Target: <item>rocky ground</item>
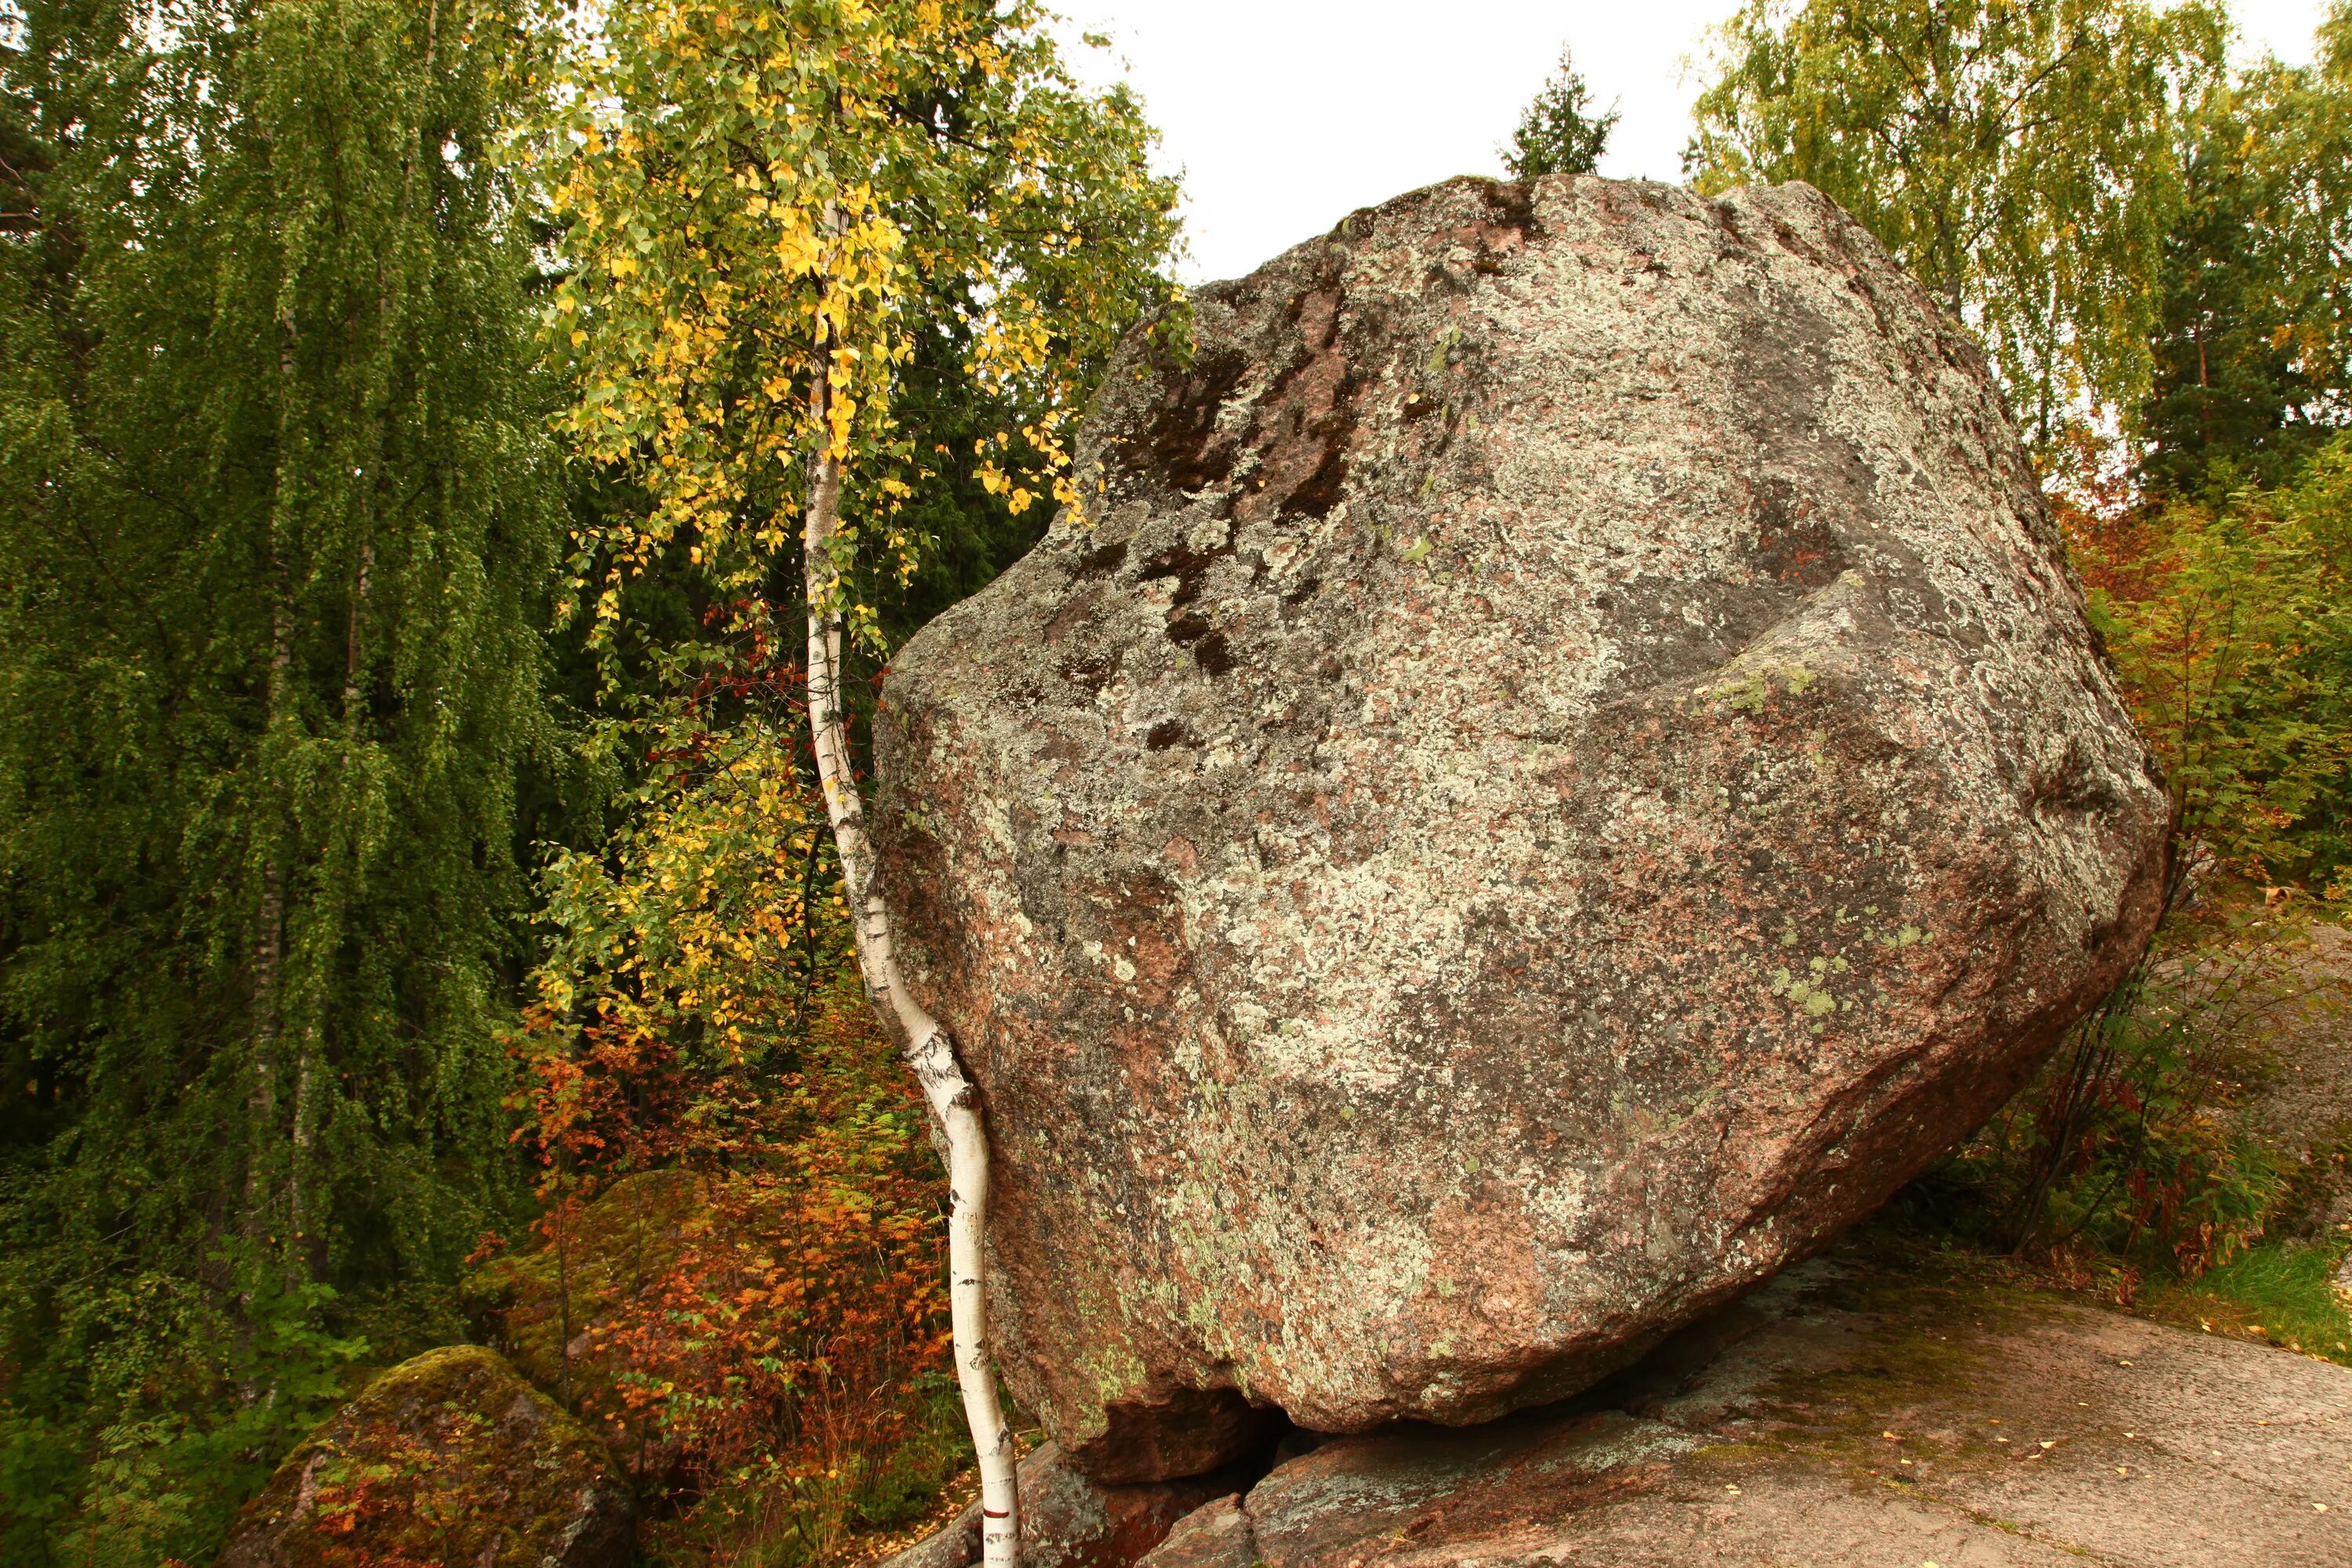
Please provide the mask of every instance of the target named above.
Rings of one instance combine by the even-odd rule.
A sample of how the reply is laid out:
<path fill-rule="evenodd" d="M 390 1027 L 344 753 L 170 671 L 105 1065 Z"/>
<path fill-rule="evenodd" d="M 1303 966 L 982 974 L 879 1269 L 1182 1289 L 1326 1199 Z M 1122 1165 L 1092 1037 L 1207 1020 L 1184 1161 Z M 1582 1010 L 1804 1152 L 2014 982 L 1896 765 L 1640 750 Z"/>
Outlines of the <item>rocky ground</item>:
<path fill-rule="evenodd" d="M 1893 1252 L 1862 1244 L 1795 1271 L 1574 1405 L 1462 1432 L 1423 1428 L 1327 1442 L 1287 1459 L 1245 1493 L 1193 1514 L 1146 1562 L 1155 1568 L 1323 1568 L 1459 1563 L 1754 1564 L 1838 1563 L 1858 1568 L 2077 1563 L 2274 1568 L 2352 1563 L 2352 1369 L 2221 1337 L 2191 1332 L 1970 1272 L 1950 1262 Z"/>
<path fill-rule="evenodd" d="M 2265 1344 L 2160 1322 L 2037 1284 L 2003 1264 L 1925 1249 L 1915 1241 L 1876 1230 L 1796 1270 L 1577 1401 L 1473 1428 L 1405 1426 L 1362 1437 L 1287 1436 L 1265 1476 L 1191 1512 L 1143 1562 L 1150 1568 L 1499 1568 L 1507 1564 L 1675 1568 L 1696 1564 L 1972 1568 L 2092 1563 L 2121 1568 L 2315 1568 L 2352 1562 L 2352 1369 Z M 1060 1552 L 1033 1539 L 1029 1568 L 1116 1568 L 1122 1552 Z M 899 1560 L 908 1568 L 949 1568 L 977 1557 L 953 1531 Z"/>

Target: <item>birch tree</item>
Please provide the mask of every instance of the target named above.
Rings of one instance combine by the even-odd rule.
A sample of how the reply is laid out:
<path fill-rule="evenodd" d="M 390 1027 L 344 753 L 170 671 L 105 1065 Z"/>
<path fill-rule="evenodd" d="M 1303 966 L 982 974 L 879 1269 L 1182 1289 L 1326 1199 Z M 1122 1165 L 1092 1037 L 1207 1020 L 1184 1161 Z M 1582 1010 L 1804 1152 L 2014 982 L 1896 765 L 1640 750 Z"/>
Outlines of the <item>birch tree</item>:
<path fill-rule="evenodd" d="M 950 1298 L 958 1375 L 982 1472 L 986 1562 L 1017 1560 L 1015 1458 L 987 1353 L 983 1262 L 989 1155 L 982 1110 L 947 1029 L 918 1004 L 900 972 L 851 758 L 845 660 L 880 641 L 875 598 L 857 584 L 915 573 L 925 544 L 907 521 L 908 502 L 948 468 L 965 464 L 1013 510 L 1081 504 L 1067 450 L 1083 386 L 1119 331 L 1161 293 L 1173 193 L 1145 167 L 1150 134 L 1129 96 L 1078 89 L 1032 7 L 964 0 L 803 0 L 774 7 L 730 0 L 623 0 L 576 58 L 570 112 L 550 151 L 550 184 L 572 268 L 548 316 L 580 387 L 567 426 L 583 451 L 640 479 L 649 507 L 580 536 L 572 569 L 600 648 L 620 648 L 632 579 L 683 555 L 734 624 L 764 636 L 795 610 L 805 616 L 807 718 L 867 994 L 922 1089 L 949 1151 Z M 921 334 L 953 328 L 971 343 L 967 373 L 1013 413 L 967 451 L 951 451 L 899 418 L 896 393 Z"/>
<path fill-rule="evenodd" d="M 1696 105 L 1696 132 L 1685 153 L 1685 174 L 1706 194 L 1750 182 L 1807 180 L 1854 214 L 1949 311 L 1979 332 L 2030 433 L 2045 446 L 2085 403 L 2115 410 L 2135 405 L 2150 382 L 2149 341 L 2159 312 L 2161 247 L 2181 198 L 2176 142 L 2185 117 L 2223 81 L 2226 14 L 2202 0 L 1753 0 L 1716 34 L 1712 81 Z"/>
<path fill-rule="evenodd" d="M 543 603 L 561 559 L 562 500 L 528 290 L 534 270 L 513 184 L 491 154 L 518 121 L 531 40 L 511 12 L 473 0 L 111 0 L 95 5 L 35 0 L 0 14 L 0 1051 L 17 1087 L 0 1127 L 0 1353 L 13 1368 L 0 1403 L 0 1561 L 201 1561 L 265 1463 L 338 1387 L 340 1310 L 451 1275 L 499 1204 L 526 1194 L 503 1182 L 501 997 L 525 886 L 514 860 L 520 775 L 554 746 L 541 685 Z"/>

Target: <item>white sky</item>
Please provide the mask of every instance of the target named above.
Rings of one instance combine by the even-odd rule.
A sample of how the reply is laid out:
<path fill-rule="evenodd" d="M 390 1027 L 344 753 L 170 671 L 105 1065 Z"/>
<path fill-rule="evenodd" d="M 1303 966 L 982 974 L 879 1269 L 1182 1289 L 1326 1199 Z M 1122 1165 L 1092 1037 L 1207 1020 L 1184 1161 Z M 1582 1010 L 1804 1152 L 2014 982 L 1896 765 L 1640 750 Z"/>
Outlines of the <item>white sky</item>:
<path fill-rule="evenodd" d="M 1179 269 L 1188 282 L 1239 275 L 1360 207 L 1457 173 L 1500 173 L 1497 151 L 1567 42 L 1600 104 L 1618 99 L 1622 113 L 1601 172 L 1676 181 L 1697 82 L 1685 62 L 1704 63 L 1706 29 L 1738 10 L 1737 0 L 1650 0 L 1607 5 L 1479 0 L 1047 0 L 1071 21 L 1071 61 L 1090 80 L 1115 77 L 1120 61 L 1164 137 L 1160 163 L 1185 174 L 1190 258 Z M 2233 0 L 2246 53 L 2306 61 L 2325 0 Z M 1108 35 L 1109 54 L 1075 46 L 1081 30 Z"/>

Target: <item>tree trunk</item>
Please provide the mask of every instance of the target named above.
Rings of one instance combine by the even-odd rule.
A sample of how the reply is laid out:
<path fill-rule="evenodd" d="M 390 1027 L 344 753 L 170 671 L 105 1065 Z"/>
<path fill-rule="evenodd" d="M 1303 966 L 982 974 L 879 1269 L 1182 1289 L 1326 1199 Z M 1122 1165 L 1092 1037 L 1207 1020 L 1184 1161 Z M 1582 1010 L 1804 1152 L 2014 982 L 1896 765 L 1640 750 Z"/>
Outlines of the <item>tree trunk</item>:
<path fill-rule="evenodd" d="M 281 869 L 274 847 L 267 852 L 256 922 L 250 1085 L 248 1098 L 253 1145 L 247 1179 L 245 1227 L 248 1239 L 258 1245 L 266 1244 L 269 1235 L 270 1152 L 276 1139 L 278 1075 L 278 995 L 283 957 L 283 896 Z"/>
<path fill-rule="evenodd" d="M 275 1239 L 273 1219 L 279 1089 L 285 916 L 283 846 L 276 830 L 271 801 L 257 815 L 257 833 L 263 837 L 260 891 L 255 918 L 248 1095 L 247 1159 L 241 1228 L 250 1253 L 247 1274 L 238 1295 L 240 1311 L 236 1331 L 240 1350 L 249 1351 L 254 1340 L 257 1301 Z M 292 631 L 283 567 L 273 546 L 269 590 L 273 595 L 270 655 L 265 698 L 263 755 L 284 703 L 290 673 Z M 275 1384 L 259 1381 L 250 1362 L 239 1377 L 242 1400 L 248 1405 L 273 1401 Z"/>
<path fill-rule="evenodd" d="M 264 846 L 260 892 L 256 913 L 248 1104 L 251 1144 L 246 1186 L 244 1226 L 249 1243 L 266 1248 L 271 1239 L 272 1164 L 278 1131 L 281 992 L 284 963 L 284 871 L 280 845 L 271 841 Z M 278 601 L 272 610 L 271 649 L 265 699 L 265 730 L 274 728 L 284 703 L 290 674 L 291 634 L 282 569 L 273 571 L 271 590 Z M 263 809 L 257 831 L 274 840 L 270 810 Z"/>
<path fill-rule="evenodd" d="M 975 1090 L 959 1065 L 949 1032 L 911 996 L 896 963 L 892 923 L 881 889 L 851 763 L 841 689 L 843 630 L 831 545 L 839 520 L 842 470 L 829 446 L 811 461 L 804 531 L 804 584 L 809 610 L 807 697 L 816 761 L 843 873 L 864 984 L 879 1018 L 897 1035 L 904 1056 L 942 1130 L 949 1152 L 950 1303 L 957 1374 L 981 1471 L 984 1562 L 988 1568 L 1014 1568 L 1018 1562 L 1018 1507 L 1013 1436 L 1003 1416 L 986 1346 L 983 1244 L 990 1152 Z M 829 344 L 821 333 L 811 401 L 813 422 L 822 441 L 830 436 Z"/>
<path fill-rule="evenodd" d="M 288 1237 L 283 1270 L 289 1291 L 314 1280 L 320 1270 L 323 1236 L 317 1234 L 312 1209 L 314 1194 L 309 1182 L 319 1119 L 319 1105 L 323 1070 L 316 1020 L 304 1030 L 297 1055 L 295 1100 L 292 1118 L 288 1181 Z"/>
<path fill-rule="evenodd" d="M 315 1279 L 324 1268 L 326 1239 L 319 1213 L 319 1197 L 312 1180 L 319 1126 L 327 1087 L 320 1020 L 316 1004 L 306 1010 L 296 1057 L 296 1085 L 288 1177 L 289 1238 L 285 1270 L 289 1289 Z M 373 544 L 362 539 L 347 618 L 346 672 L 341 690 L 341 718 L 344 728 L 342 763 L 347 803 L 360 736 L 363 687 L 365 616 L 368 610 Z M 333 930 L 340 942 L 348 910 L 351 886 L 360 872 L 355 849 L 345 870 Z"/>

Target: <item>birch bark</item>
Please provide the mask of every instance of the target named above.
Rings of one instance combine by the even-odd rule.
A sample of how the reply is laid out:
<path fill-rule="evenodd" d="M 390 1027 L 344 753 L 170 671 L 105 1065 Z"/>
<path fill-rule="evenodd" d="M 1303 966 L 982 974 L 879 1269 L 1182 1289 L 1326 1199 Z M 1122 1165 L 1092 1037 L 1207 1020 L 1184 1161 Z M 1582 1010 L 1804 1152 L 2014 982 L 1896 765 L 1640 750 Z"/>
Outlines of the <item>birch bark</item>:
<path fill-rule="evenodd" d="M 806 689 L 817 766 L 843 874 L 865 989 L 878 1016 L 898 1036 L 903 1054 L 943 1132 L 949 1153 L 950 1307 L 957 1374 L 982 1479 L 983 1561 L 987 1568 L 1018 1568 L 1019 1531 L 1015 1457 L 985 1343 L 984 1243 L 990 1152 L 975 1090 L 958 1062 L 949 1031 L 909 994 L 896 961 L 892 921 L 884 900 L 850 759 L 841 687 L 843 626 L 832 542 L 839 522 L 842 476 L 839 461 L 827 443 L 811 461 L 804 527 L 804 585 L 809 612 Z M 824 442 L 831 428 L 830 342 L 821 334 L 811 395 L 812 423 Z"/>

